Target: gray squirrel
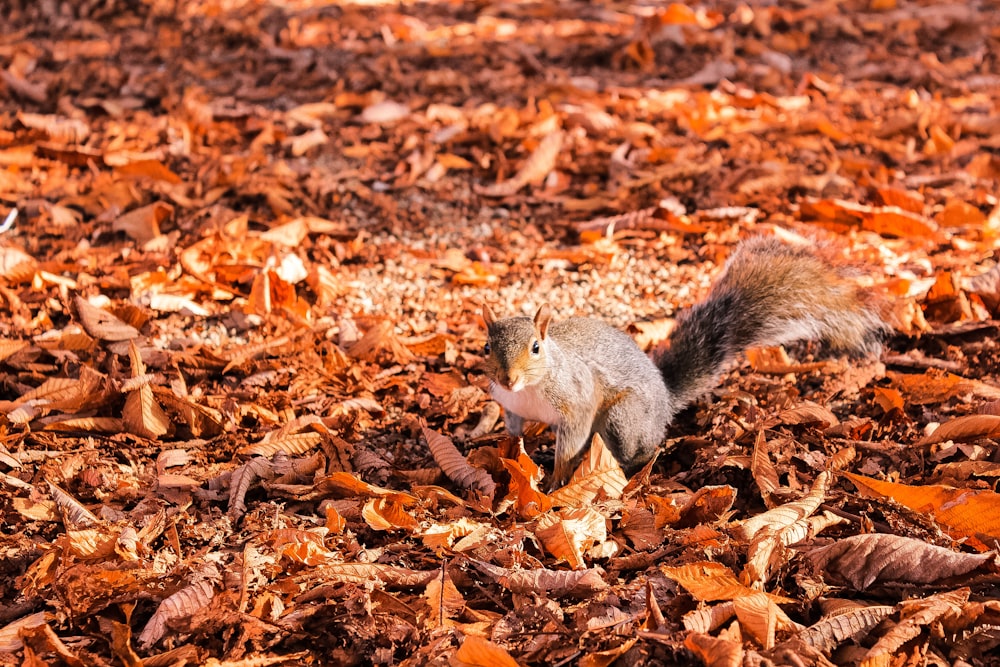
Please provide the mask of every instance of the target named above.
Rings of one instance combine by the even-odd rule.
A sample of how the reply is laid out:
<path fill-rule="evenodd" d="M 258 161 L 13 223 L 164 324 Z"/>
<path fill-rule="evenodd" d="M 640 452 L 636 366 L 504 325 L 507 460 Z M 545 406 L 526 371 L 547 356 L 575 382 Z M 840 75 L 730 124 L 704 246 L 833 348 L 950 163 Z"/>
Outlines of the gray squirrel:
<path fill-rule="evenodd" d="M 489 334 L 484 350 L 492 397 L 504 407 L 506 430 L 519 437 L 526 421 L 544 422 L 556 429 L 556 448 L 552 487 L 566 483 L 594 433 L 599 433 L 627 475 L 633 474 L 651 460 L 664 439 L 667 427 L 679 411 L 716 385 L 718 375 L 735 356 L 750 347 L 779 345 L 799 340 L 823 340 L 833 348 L 857 355 L 877 355 L 888 327 L 880 313 L 879 301 L 847 279 L 842 272 L 807 248 L 793 247 L 769 238 L 755 238 L 738 245 L 706 299 L 679 315 L 666 351 L 653 360 L 628 335 L 597 319 L 578 317 L 553 322 L 549 306 L 541 305 L 534 317 L 497 318 L 487 305 L 482 310 Z"/>

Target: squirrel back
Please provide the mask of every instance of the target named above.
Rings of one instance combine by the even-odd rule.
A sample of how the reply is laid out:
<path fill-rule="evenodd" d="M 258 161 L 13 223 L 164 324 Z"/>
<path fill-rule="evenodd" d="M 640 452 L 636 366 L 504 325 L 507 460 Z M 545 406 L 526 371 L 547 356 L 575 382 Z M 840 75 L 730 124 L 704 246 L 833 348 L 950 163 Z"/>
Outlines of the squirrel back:
<path fill-rule="evenodd" d="M 556 428 L 555 485 L 565 483 L 594 433 L 600 434 L 627 474 L 635 473 L 653 457 L 676 413 L 715 385 L 717 377 L 736 355 L 750 347 L 777 345 L 803 339 L 822 339 L 836 349 L 859 355 L 878 353 L 881 337 L 887 328 L 874 297 L 859 289 L 838 270 L 808 249 L 791 247 L 772 239 L 757 238 L 738 245 L 706 299 L 679 316 L 667 348 L 655 361 L 643 352 L 628 335 L 599 320 L 577 317 L 553 323 L 548 307 L 543 305 L 533 317 L 496 318 L 487 306 L 483 312 L 488 330 L 486 370 L 492 395 L 505 408 L 508 431 L 520 436 L 525 420 L 545 422 Z"/>

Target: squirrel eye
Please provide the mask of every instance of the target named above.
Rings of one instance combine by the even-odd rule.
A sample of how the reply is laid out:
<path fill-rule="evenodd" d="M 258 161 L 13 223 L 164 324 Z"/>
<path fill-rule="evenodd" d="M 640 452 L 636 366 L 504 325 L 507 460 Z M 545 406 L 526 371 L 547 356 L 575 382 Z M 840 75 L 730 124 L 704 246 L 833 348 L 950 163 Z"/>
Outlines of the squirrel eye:
<path fill-rule="evenodd" d="M 539 341 L 535 340 L 532 345 L 531 352 L 536 355 L 539 354 L 540 350 Z"/>
<path fill-rule="evenodd" d="M 483 353 L 486 355 L 489 355 L 491 351 L 491 347 L 489 342 L 486 342 L 483 349 Z"/>

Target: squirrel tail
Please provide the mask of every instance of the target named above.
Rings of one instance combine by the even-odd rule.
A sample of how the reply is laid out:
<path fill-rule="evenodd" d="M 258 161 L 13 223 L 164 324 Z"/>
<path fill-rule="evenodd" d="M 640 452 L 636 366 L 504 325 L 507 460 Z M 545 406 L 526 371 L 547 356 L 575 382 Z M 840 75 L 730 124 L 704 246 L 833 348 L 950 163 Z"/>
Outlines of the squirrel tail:
<path fill-rule="evenodd" d="M 670 338 L 669 348 L 656 360 L 672 398 L 672 410 L 676 412 L 715 386 L 717 376 L 735 356 L 750 347 L 779 345 L 799 340 L 823 339 L 833 348 L 859 356 L 878 354 L 883 337 L 889 328 L 880 313 L 880 304 L 875 297 L 856 286 L 834 267 L 807 248 L 793 247 L 769 238 L 755 238 L 739 245 L 729 259 L 722 275 L 713 286 L 708 297 L 681 315 Z"/>

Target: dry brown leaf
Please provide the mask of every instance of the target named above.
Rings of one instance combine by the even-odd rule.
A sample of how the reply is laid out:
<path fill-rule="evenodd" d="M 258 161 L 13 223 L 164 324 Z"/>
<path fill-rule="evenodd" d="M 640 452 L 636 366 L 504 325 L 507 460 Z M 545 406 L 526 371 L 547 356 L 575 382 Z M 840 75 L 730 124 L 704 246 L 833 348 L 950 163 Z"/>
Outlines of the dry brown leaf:
<path fill-rule="evenodd" d="M 2 361 L 22 350 L 29 346 L 29 341 L 5 339 L 0 339 L 0 361 Z"/>
<path fill-rule="evenodd" d="M 405 568 L 373 563 L 334 563 L 322 565 L 315 570 L 314 574 L 318 575 L 323 582 L 338 582 L 365 585 L 374 579 L 380 580 L 387 585 L 403 587 L 425 587 L 429 581 L 440 576 L 440 570 L 436 569 L 424 572 Z"/>
<path fill-rule="evenodd" d="M 742 642 L 713 637 L 707 634 L 691 633 L 684 639 L 684 645 L 703 661 L 706 666 L 717 667 L 741 667 L 744 663 L 744 653 Z"/>
<path fill-rule="evenodd" d="M 76 557 L 82 559 L 95 559 L 106 558 L 115 552 L 115 544 L 120 534 L 107 525 L 75 530 L 67 529 L 66 534 L 68 541 L 67 549 Z"/>
<path fill-rule="evenodd" d="M 488 497 L 492 497 L 495 492 L 496 484 L 485 470 L 470 465 L 464 456 L 459 452 L 450 439 L 430 429 L 425 427 L 422 432 L 434 459 L 450 479 L 464 488 L 469 488 L 480 491 Z"/>
<path fill-rule="evenodd" d="M 122 419 L 109 417 L 81 417 L 79 418 L 63 419 L 46 423 L 42 429 L 52 431 L 60 431 L 106 433 L 120 433 L 126 430 Z"/>
<path fill-rule="evenodd" d="M 473 534 L 490 530 L 490 525 L 478 522 L 467 517 L 459 517 L 458 519 L 445 523 L 432 525 L 423 529 L 418 533 L 426 547 L 438 549 L 451 549 L 457 539 Z"/>
<path fill-rule="evenodd" d="M 985 438 L 995 438 L 1000 436 L 1000 415 L 966 415 L 954 418 L 940 425 L 916 444 L 922 446 L 953 440 L 958 441 L 967 441 Z"/>
<path fill-rule="evenodd" d="M 769 502 L 770 496 L 779 488 L 780 484 L 777 471 L 771 462 L 763 430 L 759 430 L 756 436 L 751 459 L 751 470 L 755 482 L 765 502 L 770 506 L 774 504 Z"/>
<path fill-rule="evenodd" d="M 155 203 L 129 211 L 114 220 L 112 227 L 115 231 L 122 231 L 139 244 L 143 245 L 155 238 L 160 236 L 160 225 L 173 215 L 174 207 L 164 202 L 155 202 Z"/>
<path fill-rule="evenodd" d="M 70 118 L 54 115 L 46 115 L 30 113 L 19 111 L 17 115 L 17 120 L 27 127 L 43 131 L 48 139 L 54 142 L 68 144 L 82 143 L 90 135 L 90 130 L 86 123 L 76 118 Z"/>
<path fill-rule="evenodd" d="M 169 419 L 154 396 L 153 390 L 149 384 L 143 384 L 127 394 L 122 414 L 123 425 L 129 432 L 141 437 L 155 440 L 173 431 L 173 426 Z M 132 377 L 136 378 L 145 374 L 145 366 L 138 348 L 131 339 L 129 350 L 132 368 Z"/>
<path fill-rule="evenodd" d="M 830 616 L 826 616 L 800 633 L 797 638 L 809 645 L 826 653 L 841 645 L 845 641 L 849 639 L 859 641 L 865 637 L 869 631 L 890 615 L 896 612 L 895 607 L 882 605 L 880 606 L 865 606 L 842 613 Z"/>
<path fill-rule="evenodd" d="M 418 523 L 413 516 L 406 512 L 401 504 L 393 500 L 385 498 L 372 498 L 366 502 L 362 511 L 362 516 L 368 525 L 375 530 L 404 530 L 411 531 L 417 529 Z"/>
<path fill-rule="evenodd" d="M 770 348 L 752 348 L 746 351 L 746 357 L 753 370 L 760 373 L 782 375 L 790 373 L 804 373 L 823 369 L 828 366 L 828 362 L 799 363 L 792 361 L 784 347 L 772 347 Z"/>
<path fill-rule="evenodd" d="M 476 193 L 488 197 L 507 197 L 514 194 L 524 186 L 530 184 L 539 184 L 555 167 L 557 158 L 563 144 L 563 131 L 555 131 L 544 137 L 516 174 L 506 181 L 486 187 L 475 186 Z"/>
<path fill-rule="evenodd" d="M 508 499 L 513 499 L 519 516 L 530 519 L 549 511 L 553 506 L 552 500 L 537 487 L 543 475 L 541 468 L 524 452 L 523 439 L 518 440 L 518 456 L 517 460 L 502 458 L 501 462 L 511 477 L 508 495 Z"/>
<path fill-rule="evenodd" d="M 583 554 L 595 544 L 599 544 L 607 539 L 607 520 L 602 514 L 590 507 L 583 508 L 565 508 L 555 512 L 550 512 L 540 517 L 534 531 L 546 550 L 558 559 L 564 560 L 574 569 L 583 569 L 585 565 Z"/>
<path fill-rule="evenodd" d="M 83 298 L 78 296 L 73 301 L 82 326 L 90 336 L 102 340 L 114 342 L 132 339 L 139 336 L 139 331 L 105 310 L 92 305 Z"/>
<path fill-rule="evenodd" d="M 436 578 L 427 583 L 423 596 L 431 608 L 431 613 L 426 620 L 426 625 L 431 628 L 444 626 L 459 615 L 465 608 L 467 602 L 450 577 L 445 573 L 443 577 Z"/>
<path fill-rule="evenodd" d="M 228 514 L 233 522 L 238 520 L 246 513 L 245 497 L 251 486 L 259 479 L 272 479 L 275 474 L 273 465 L 268 459 L 261 457 L 256 457 L 247 463 L 233 470 L 229 480 L 230 488 L 228 508 Z"/>
<path fill-rule="evenodd" d="M 586 598 L 609 587 L 604 578 L 604 571 L 598 568 L 576 570 L 522 569 L 505 569 L 482 561 L 472 560 L 475 566 L 499 584 L 514 593 L 531 595 L 541 593 L 554 597 L 572 596 L 578 598 Z"/>
<path fill-rule="evenodd" d="M 995 555 L 991 553 L 976 555 L 956 552 L 915 539 L 895 535 L 881 534 L 865 534 L 847 537 L 827 546 L 804 549 L 809 559 L 833 578 L 845 582 L 858 590 L 864 590 L 876 583 L 904 583 L 927 584 L 949 577 L 968 573 L 994 559 Z"/>
<path fill-rule="evenodd" d="M 792 425 L 805 424 L 805 425 L 816 424 L 820 425 L 824 428 L 833 427 L 840 423 L 836 416 L 827 408 L 818 404 L 806 401 L 796 407 L 783 411 L 777 418 L 779 423 Z"/>
<path fill-rule="evenodd" d="M 162 601 L 137 638 L 139 645 L 147 649 L 160 640 L 167 633 L 167 624 L 177 619 L 189 617 L 208 605 L 216 593 L 214 585 L 209 580 L 203 580 L 178 591 Z"/>

